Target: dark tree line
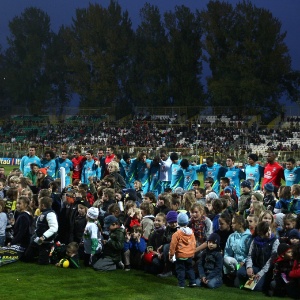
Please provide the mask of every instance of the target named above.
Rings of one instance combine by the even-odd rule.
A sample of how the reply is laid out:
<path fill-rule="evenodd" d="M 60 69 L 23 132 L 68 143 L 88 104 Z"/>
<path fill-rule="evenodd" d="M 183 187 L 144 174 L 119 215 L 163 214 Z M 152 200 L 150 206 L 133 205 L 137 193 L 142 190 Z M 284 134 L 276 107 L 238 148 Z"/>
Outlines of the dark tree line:
<path fill-rule="evenodd" d="M 255 7 L 248 1 L 243 1 L 234 6 L 226 2 L 216 1 L 209 2 L 205 10 L 192 12 L 188 7 L 178 6 L 162 15 L 157 7 L 148 3 L 140 10 L 141 21 L 137 29 L 133 30 L 131 21 L 127 11 L 123 11 L 118 2 L 112 0 L 107 9 L 97 4 L 90 4 L 87 9 L 77 9 L 71 26 L 66 27 L 62 26 L 57 34 L 52 31 L 49 16 L 41 10 L 33 7 L 25 9 L 23 13 L 9 22 L 10 35 L 8 39 L 8 48 L 4 50 L 0 48 L 0 102 L 8 101 L 14 105 L 26 106 L 31 111 L 43 112 L 55 107 L 57 113 L 62 113 L 75 92 L 80 96 L 80 107 L 99 107 L 117 105 L 124 111 L 134 106 L 153 106 L 181 105 L 202 106 L 206 105 L 223 106 L 236 106 L 246 108 L 256 107 L 268 112 L 275 113 L 280 111 L 279 100 L 284 94 L 293 101 L 299 100 L 300 73 L 291 69 L 291 59 L 285 41 L 286 32 L 282 31 L 280 21 L 272 16 L 268 10 Z M 203 78 L 203 63 L 208 63 L 211 73 L 207 78 Z M 206 80 L 207 92 L 202 86 Z"/>

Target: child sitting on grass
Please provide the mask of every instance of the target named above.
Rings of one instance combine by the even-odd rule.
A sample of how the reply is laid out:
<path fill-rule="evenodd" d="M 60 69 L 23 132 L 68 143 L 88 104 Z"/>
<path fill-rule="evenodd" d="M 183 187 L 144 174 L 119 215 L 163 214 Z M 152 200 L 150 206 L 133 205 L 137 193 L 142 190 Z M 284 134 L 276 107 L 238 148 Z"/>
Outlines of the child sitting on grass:
<path fill-rule="evenodd" d="M 69 266 L 67 267 L 77 269 L 80 267 L 79 262 L 79 258 L 78 253 L 79 245 L 75 242 L 70 242 L 66 247 L 65 256 L 64 254 L 65 259 L 67 259 L 69 263 Z M 55 265 L 58 267 L 63 267 L 63 259 L 59 260 Z M 60 245 L 59 245 L 55 247 L 60 247 Z"/>
<path fill-rule="evenodd" d="M 109 235 L 109 239 L 104 241 L 103 255 L 93 266 L 94 269 L 98 271 L 103 271 L 116 270 L 118 266 L 118 268 L 124 268 L 121 258 L 122 251 L 124 247 L 125 237 L 125 233 L 124 229 L 120 227 L 119 220 L 115 216 L 111 215 L 105 218 L 104 223 L 105 227 L 109 228 L 110 233 Z"/>
<path fill-rule="evenodd" d="M 222 279 L 222 275 L 223 259 L 220 247 L 220 238 L 218 234 L 212 233 L 207 240 L 207 248 L 201 252 L 200 259 L 198 265 L 199 276 L 200 282 L 200 286 L 203 285 L 211 289 L 217 288 L 221 286 L 223 282 Z"/>
<path fill-rule="evenodd" d="M 124 246 L 124 255 L 125 271 L 129 271 L 131 268 L 139 269 L 141 268 L 142 256 L 146 249 L 147 245 L 146 241 L 145 240 L 142 236 L 142 228 L 136 225 L 131 228 L 131 230 L 126 235 Z"/>
<path fill-rule="evenodd" d="M 189 278 L 189 287 L 196 287 L 195 274 L 193 268 L 193 261 L 192 259 L 194 255 L 196 247 L 196 242 L 194 234 L 191 228 L 187 227 L 189 221 L 187 214 L 183 213 L 179 213 L 177 217 L 177 222 L 180 227 L 181 228 L 172 235 L 172 239 L 170 245 L 169 260 L 172 261 L 175 254 L 176 259 L 175 263 L 178 282 L 180 288 L 185 288 L 185 280 L 186 274 Z"/>
<path fill-rule="evenodd" d="M 270 269 L 273 271 L 273 277 L 271 282 L 269 286 L 268 296 L 272 297 L 275 296 L 279 296 L 284 297 L 287 292 L 286 288 L 289 281 L 289 273 L 292 269 L 293 263 L 293 255 L 292 251 L 291 246 L 285 243 L 280 243 L 277 250 L 277 255 L 278 255 Z"/>

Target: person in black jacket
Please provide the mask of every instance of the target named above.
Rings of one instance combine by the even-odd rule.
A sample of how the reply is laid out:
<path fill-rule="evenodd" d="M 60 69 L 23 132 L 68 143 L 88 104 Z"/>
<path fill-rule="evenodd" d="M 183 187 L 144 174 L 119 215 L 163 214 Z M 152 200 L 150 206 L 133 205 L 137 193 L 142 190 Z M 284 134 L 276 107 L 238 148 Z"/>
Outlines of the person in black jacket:
<path fill-rule="evenodd" d="M 53 178 L 48 175 L 47 174 L 47 170 L 46 168 L 42 168 L 38 170 L 37 177 L 37 187 L 39 190 L 44 189 L 48 189 L 50 184 L 53 180 Z"/>
<path fill-rule="evenodd" d="M 17 201 L 17 202 L 16 206 L 19 213 L 15 223 L 13 227 L 13 238 L 9 245 L 18 245 L 24 248 L 25 249 L 29 246 L 32 233 L 31 230 L 33 223 L 33 218 L 30 212 L 30 208 L 29 206 L 30 202 L 29 198 L 25 197 L 26 196 L 21 196 Z"/>
<path fill-rule="evenodd" d="M 51 208 L 52 204 L 52 199 L 49 197 L 43 197 L 39 199 L 39 206 L 41 213 L 37 220 L 36 225 L 36 230 L 31 242 L 24 255 L 23 260 L 27 262 L 33 261 L 35 257 L 36 252 L 38 252 L 38 263 L 41 264 L 46 265 L 50 263 L 49 254 L 58 230 L 58 226 L 57 217 L 55 213 Z"/>
<path fill-rule="evenodd" d="M 204 285 L 212 289 L 220 287 L 222 284 L 222 278 L 223 258 L 220 247 L 220 237 L 217 233 L 213 233 L 208 237 L 207 241 L 208 247 L 201 252 L 200 259 L 198 265 L 199 277 L 201 286 Z"/>

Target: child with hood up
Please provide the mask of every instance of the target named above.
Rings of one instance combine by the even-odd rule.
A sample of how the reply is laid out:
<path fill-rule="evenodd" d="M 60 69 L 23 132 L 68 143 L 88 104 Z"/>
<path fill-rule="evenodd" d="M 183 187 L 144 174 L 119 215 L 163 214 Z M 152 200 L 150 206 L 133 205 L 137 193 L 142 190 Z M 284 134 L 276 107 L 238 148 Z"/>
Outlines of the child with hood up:
<path fill-rule="evenodd" d="M 194 234 L 191 228 L 187 227 L 189 221 L 187 214 L 183 213 L 179 213 L 177 217 L 177 222 L 180 227 L 181 228 L 172 235 L 172 239 L 170 245 L 169 260 L 172 261 L 174 254 L 176 258 L 175 264 L 179 288 L 185 288 L 185 276 L 188 275 L 189 279 L 189 287 L 196 287 L 195 274 L 193 268 L 193 263 L 192 259 L 194 255 L 196 248 L 196 242 Z"/>
<path fill-rule="evenodd" d="M 217 288 L 221 286 L 223 282 L 222 278 L 223 258 L 220 247 L 220 237 L 217 233 L 212 233 L 207 240 L 207 248 L 202 251 L 199 262 L 198 267 L 200 282 L 200 286 L 204 285 L 211 289 Z"/>

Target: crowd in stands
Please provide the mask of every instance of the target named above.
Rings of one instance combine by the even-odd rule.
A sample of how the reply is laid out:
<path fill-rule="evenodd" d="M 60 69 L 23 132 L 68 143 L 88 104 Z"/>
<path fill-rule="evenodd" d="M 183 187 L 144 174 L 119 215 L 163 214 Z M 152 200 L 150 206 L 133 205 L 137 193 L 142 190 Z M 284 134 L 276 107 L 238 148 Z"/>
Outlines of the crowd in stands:
<path fill-rule="evenodd" d="M 263 152 L 267 149 L 271 151 L 297 151 L 300 131 L 296 117 L 287 118 L 286 124 L 291 124 L 272 129 L 260 126 L 256 121 L 249 123 L 249 118 L 235 115 L 227 116 L 222 115 L 216 116 L 201 116 L 194 121 L 179 122 L 178 115 L 151 115 L 143 113 L 137 113 L 132 119 L 121 123 L 114 121 L 110 121 L 104 116 L 99 115 L 93 116 L 86 115 L 70 117 L 57 123 L 51 123 L 48 117 L 38 117 L 32 118 L 21 116 L 3 121 L 0 130 L 0 143 L 10 143 L 18 145 L 27 145 L 31 143 L 44 146 L 65 145 L 72 147 L 79 145 L 106 145 L 134 147 L 147 147 L 155 149 L 163 147 L 170 148 L 198 149 L 198 153 L 226 153 L 233 150 L 238 151 L 242 150 L 259 153 Z"/>
<path fill-rule="evenodd" d="M 90 149 L 81 156 L 80 149 L 74 149 L 74 156 L 70 161 L 65 150 L 59 158 L 51 151 L 46 151 L 42 161 L 35 154 L 35 147 L 31 146 L 27 155 L 22 158 L 20 169 L 15 169 L 6 177 L 4 167 L 0 171 L 0 244 L 7 247 L 19 246 L 20 259 L 27 263 L 37 262 L 44 265 L 51 263 L 59 267 L 70 267 L 75 269 L 82 265 L 102 271 L 121 269 L 128 271 L 135 269 L 146 271 L 162 278 L 176 275 L 179 288 L 185 288 L 187 276 L 189 287 L 219 288 L 224 284 L 238 288 L 246 288 L 264 292 L 270 296 L 300 298 L 300 169 L 292 158 L 288 160 L 286 169 L 276 162 L 276 153 L 268 153 L 267 164 L 263 167 L 257 163 L 258 157 L 252 153 L 248 157 L 249 164 L 243 170 L 235 166 L 235 158 L 228 155 L 225 167 L 218 164 L 209 156 L 204 164 L 196 165 L 186 159 L 181 160 L 175 152 L 170 155 L 162 148 L 159 156 L 151 160 L 143 152 L 134 160 L 127 153 L 122 156 L 114 152 L 114 147 L 108 146 L 105 153 L 101 148 L 96 155 Z M 197 178 L 197 173 L 203 173 L 204 189 Z M 66 186 L 61 188 L 61 181 L 66 181 Z M 66 170 L 64 175 L 61 165 Z"/>

